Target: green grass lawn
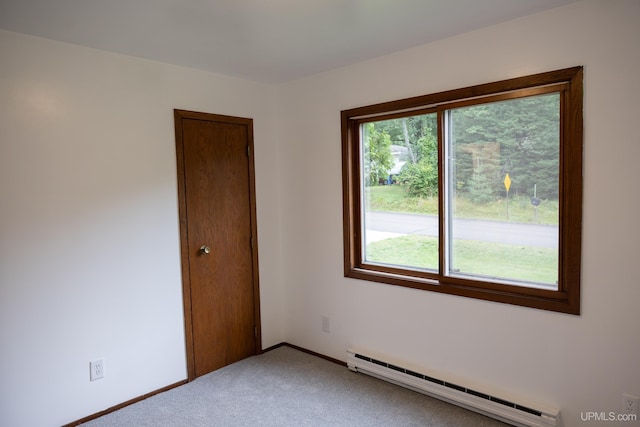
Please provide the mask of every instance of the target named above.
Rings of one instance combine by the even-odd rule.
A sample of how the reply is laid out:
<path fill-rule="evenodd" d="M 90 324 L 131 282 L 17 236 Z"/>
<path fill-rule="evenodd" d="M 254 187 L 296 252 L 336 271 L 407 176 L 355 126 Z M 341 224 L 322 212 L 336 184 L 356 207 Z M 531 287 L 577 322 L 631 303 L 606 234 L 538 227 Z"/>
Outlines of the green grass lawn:
<path fill-rule="evenodd" d="M 557 250 L 544 248 L 536 248 L 487 242 L 469 241 L 455 241 L 453 255 L 453 267 L 463 273 L 513 279 L 531 282 L 549 284 L 555 284 L 557 280 Z M 412 235 L 383 240 L 369 244 L 366 249 L 366 261 L 436 270 L 438 269 L 438 243 L 435 237 Z"/>
<path fill-rule="evenodd" d="M 558 253 L 557 249 L 538 248 L 477 241 L 455 241 L 453 251 L 453 267 L 462 273 L 519 280 L 536 283 L 555 284 L 557 280 Z M 366 260 L 373 262 L 436 270 L 438 269 L 438 240 L 433 237 L 412 235 L 383 240 L 369 244 L 366 250 Z M 438 215 L 438 198 L 429 198 L 409 197 L 401 185 L 368 187 L 366 195 L 369 210 L 415 213 Z M 510 197 L 508 221 L 527 223 L 558 224 L 558 201 L 545 201 L 538 207 L 537 219 L 528 197 Z M 456 217 L 504 221 L 508 220 L 506 200 L 498 200 L 492 203 L 480 205 L 474 204 L 463 198 L 457 198 L 454 203 Z"/>
<path fill-rule="evenodd" d="M 410 197 L 401 185 L 380 186 L 368 187 L 366 195 L 369 210 L 387 211 L 430 214 L 437 215 L 438 211 L 438 198 L 430 198 Z M 531 204 L 529 197 L 521 196 L 511 196 L 509 202 L 509 213 L 508 220 L 514 222 L 550 224 L 558 224 L 558 201 L 543 201 L 538 208 L 537 219 L 534 208 Z M 505 200 L 498 200 L 492 203 L 480 205 L 472 203 L 465 198 L 459 197 L 454 202 L 455 216 L 463 218 L 469 218 L 493 220 L 507 220 L 507 205 Z"/>

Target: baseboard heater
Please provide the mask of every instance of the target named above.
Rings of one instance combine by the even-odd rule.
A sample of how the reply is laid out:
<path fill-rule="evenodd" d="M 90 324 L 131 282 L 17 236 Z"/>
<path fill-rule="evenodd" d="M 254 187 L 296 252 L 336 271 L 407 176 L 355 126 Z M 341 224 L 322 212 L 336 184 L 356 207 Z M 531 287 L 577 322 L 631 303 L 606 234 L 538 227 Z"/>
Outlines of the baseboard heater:
<path fill-rule="evenodd" d="M 347 365 L 350 370 L 363 373 L 430 396 L 454 404 L 515 426 L 541 427 L 556 426 L 559 418 L 559 410 L 544 405 L 513 401 L 505 396 L 497 396 L 481 392 L 477 387 L 469 388 L 461 384 L 450 382 L 443 378 L 425 374 L 393 364 L 370 354 L 366 354 L 349 349 L 347 353 Z"/>

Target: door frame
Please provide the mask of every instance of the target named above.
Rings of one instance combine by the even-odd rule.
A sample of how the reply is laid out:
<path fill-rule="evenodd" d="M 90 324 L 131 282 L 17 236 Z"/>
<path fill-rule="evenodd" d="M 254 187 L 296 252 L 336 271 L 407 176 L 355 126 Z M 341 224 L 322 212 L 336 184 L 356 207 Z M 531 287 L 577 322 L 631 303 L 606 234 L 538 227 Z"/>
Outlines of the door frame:
<path fill-rule="evenodd" d="M 191 280 L 189 268 L 189 256 L 188 225 L 186 203 L 186 188 L 184 154 L 183 127 L 182 123 L 183 119 L 190 119 L 243 125 L 247 127 L 249 177 L 251 236 L 252 266 L 253 272 L 253 293 L 255 329 L 254 333 L 255 355 L 262 352 L 260 305 L 258 249 L 255 185 L 255 177 L 253 135 L 253 119 L 175 109 L 174 111 L 177 171 L 181 262 L 183 299 L 184 319 L 188 381 L 195 380 L 195 362 L 193 332 L 193 322 L 191 298 Z"/>

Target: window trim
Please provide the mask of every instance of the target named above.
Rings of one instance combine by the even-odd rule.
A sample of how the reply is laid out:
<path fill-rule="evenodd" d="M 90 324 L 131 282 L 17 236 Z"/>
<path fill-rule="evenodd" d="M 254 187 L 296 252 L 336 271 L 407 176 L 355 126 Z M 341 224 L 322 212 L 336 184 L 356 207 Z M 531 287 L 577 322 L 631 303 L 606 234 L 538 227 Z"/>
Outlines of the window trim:
<path fill-rule="evenodd" d="M 572 314 L 580 315 L 580 296 L 583 171 L 583 67 L 579 66 L 420 96 L 349 109 L 341 111 L 343 205 L 344 276 L 352 278 L 479 299 Z M 558 291 L 495 283 L 414 271 L 399 268 L 361 262 L 362 244 L 360 228 L 362 214 L 360 182 L 359 135 L 360 124 L 382 118 L 400 117 L 420 111 L 438 110 L 439 202 L 439 217 L 440 239 L 444 239 L 443 154 L 443 110 L 478 99 L 509 98 L 514 91 L 526 91 L 532 95 L 549 91 L 548 86 L 561 86 L 560 137 L 559 204 Z M 440 249 L 440 265 L 443 265 L 443 251 Z"/>

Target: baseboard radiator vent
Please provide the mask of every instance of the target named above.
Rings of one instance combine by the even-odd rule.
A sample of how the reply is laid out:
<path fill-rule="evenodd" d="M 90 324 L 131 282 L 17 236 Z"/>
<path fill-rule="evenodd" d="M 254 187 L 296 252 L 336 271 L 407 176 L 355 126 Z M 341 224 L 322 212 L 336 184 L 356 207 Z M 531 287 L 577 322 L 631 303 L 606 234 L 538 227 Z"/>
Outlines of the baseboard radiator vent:
<path fill-rule="evenodd" d="M 543 427 L 556 426 L 559 418 L 559 409 L 548 407 L 542 405 L 513 401 L 503 396 L 496 396 L 484 393 L 475 389 L 420 373 L 350 349 L 347 353 L 347 365 L 350 370 L 366 374 L 462 407 L 515 426 L 528 427 Z"/>

